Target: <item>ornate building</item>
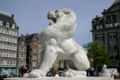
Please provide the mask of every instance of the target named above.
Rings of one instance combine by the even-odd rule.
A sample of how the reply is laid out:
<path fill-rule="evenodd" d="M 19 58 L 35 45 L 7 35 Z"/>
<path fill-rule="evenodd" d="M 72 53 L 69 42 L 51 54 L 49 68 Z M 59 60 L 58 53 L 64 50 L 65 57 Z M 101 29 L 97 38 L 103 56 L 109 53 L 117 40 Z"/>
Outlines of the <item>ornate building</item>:
<path fill-rule="evenodd" d="M 0 13 L 0 73 L 8 73 L 6 74 L 12 73 L 16 73 L 16 69 L 17 55 L 17 47 L 18 31 L 18 26 L 17 26 L 15 21 L 14 19 L 14 15 L 9 15 L 5 13 L 1 12 Z"/>
<path fill-rule="evenodd" d="M 42 50 L 41 43 L 38 39 L 38 35 L 36 32 L 35 34 L 27 35 L 26 36 L 26 63 L 29 70 L 37 69 L 39 67 L 42 56 L 41 54 Z"/>
<path fill-rule="evenodd" d="M 103 44 L 105 44 L 107 47 L 108 52 L 110 53 L 111 67 L 120 67 L 120 0 L 115 0 L 113 4 L 107 9 L 104 9 L 104 11 L 102 13 L 103 16 L 101 17 L 96 16 L 92 21 L 92 28 L 91 32 L 92 32 L 93 41 L 97 40 Z"/>

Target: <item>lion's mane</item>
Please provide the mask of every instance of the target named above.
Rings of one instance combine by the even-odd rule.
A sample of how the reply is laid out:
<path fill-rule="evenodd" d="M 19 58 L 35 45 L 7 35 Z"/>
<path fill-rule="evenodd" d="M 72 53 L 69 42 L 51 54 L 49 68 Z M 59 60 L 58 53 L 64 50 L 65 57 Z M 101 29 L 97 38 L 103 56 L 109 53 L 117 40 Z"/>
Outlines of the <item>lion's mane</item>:
<path fill-rule="evenodd" d="M 55 38 L 57 41 L 61 40 L 59 41 L 63 41 L 72 37 L 75 31 L 76 27 L 76 17 L 74 12 L 68 9 L 58 9 L 60 10 L 56 10 L 49 12 L 48 11 L 48 16 L 51 15 L 49 16 L 53 16 L 55 17 L 51 17 L 51 20 L 57 19 L 55 20 L 57 21 L 52 23 L 54 24 L 49 23 L 51 24 L 43 30 L 40 34 L 39 37 L 40 41 L 44 42 L 49 39 L 51 38 Z"/>

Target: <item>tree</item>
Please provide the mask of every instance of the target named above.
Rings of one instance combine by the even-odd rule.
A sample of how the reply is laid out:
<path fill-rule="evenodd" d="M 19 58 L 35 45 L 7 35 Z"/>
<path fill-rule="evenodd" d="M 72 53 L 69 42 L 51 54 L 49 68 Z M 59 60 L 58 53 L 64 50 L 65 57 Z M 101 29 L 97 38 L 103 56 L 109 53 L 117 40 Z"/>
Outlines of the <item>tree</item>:
<path fill-rule="evenodd" d="M 102 44 L 101 44 L 97 41 L 93 41 L 95 42 L 88 43 L 88 56 L 89 58 L 93 58 L 94 62 L 93 60 L 93 66 L 96 70 L 97 67 L 102 67 L 104 64 L 109 65 L 110 65 L 110 56 L 106 49 L 106 47 Z"/>

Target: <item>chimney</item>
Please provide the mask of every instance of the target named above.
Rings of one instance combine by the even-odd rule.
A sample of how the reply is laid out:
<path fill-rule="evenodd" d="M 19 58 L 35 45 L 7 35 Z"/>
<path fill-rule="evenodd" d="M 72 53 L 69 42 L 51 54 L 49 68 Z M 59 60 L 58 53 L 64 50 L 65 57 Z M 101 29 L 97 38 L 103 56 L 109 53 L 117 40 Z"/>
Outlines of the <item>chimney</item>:
<path fill-rule="evenodd" d="M 14 18 L 14 14 L 13 15 L 12 13 L 11 18 Z"/>

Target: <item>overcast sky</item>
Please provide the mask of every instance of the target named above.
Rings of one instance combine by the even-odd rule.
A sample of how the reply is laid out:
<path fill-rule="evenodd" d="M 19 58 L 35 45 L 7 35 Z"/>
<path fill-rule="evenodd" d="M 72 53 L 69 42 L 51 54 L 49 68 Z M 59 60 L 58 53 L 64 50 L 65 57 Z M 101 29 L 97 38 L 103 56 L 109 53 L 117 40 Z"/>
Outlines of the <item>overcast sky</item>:
<path fill-rule="evenodd" d="M 47 18 L 47 13 L 49 10 L 65 8 L 68 8 L 72 10 L 76 13 L 77 19 L 77 28 L 76 32 L 73 37 L 74 40 L 78 42 L 78 43 L 82 45 L 92 41 L 92 35 L 90 31 L 91 29 L 91 20 L 97 15 L 101 16 L 101 12 L 105 9 L 107 9 L 112 4 L 114 0 L 0 0 L 0 8 L 1 10 L 10 14 L 14 14 L 16 22 L 19 27 L 19 35 L 29 33 L 38 33 L 44 28 L 48 26 L 49 20 Z"/>

